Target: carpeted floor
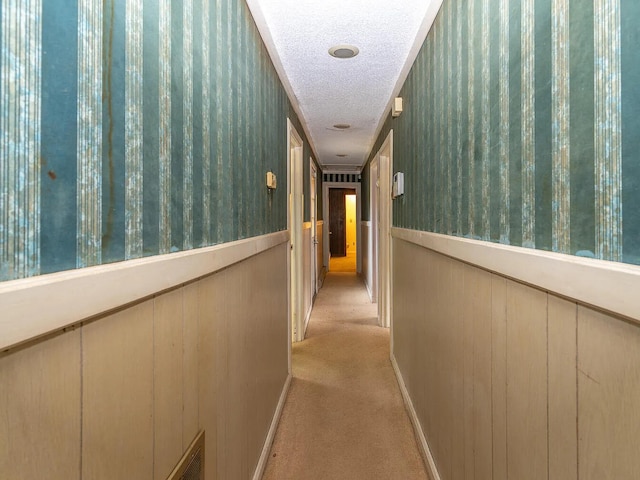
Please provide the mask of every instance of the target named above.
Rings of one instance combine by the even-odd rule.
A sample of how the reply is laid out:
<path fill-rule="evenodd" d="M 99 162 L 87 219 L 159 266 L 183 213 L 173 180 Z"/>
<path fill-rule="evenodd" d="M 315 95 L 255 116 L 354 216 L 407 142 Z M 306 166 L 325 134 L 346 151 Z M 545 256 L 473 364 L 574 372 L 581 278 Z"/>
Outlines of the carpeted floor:
<path fill-rule="evenodd" d="M 428 479 L 389 358 L 389 331 L 377 326 L 375 304 L 371 304 L 362 281 L 353 273 L 329 273 L 317 298 L 305 340 L 293 345 L 293 378 L 266 468 L 263 480 L 355 480 L 396 479 L 401 480 Z"/>
<path fill-rule="evenodd" d="M 356 273 L 356 252 L 354 251 L 342 257 L 330 257 L 329 270 L 331 272 L 345 272 Z"/>

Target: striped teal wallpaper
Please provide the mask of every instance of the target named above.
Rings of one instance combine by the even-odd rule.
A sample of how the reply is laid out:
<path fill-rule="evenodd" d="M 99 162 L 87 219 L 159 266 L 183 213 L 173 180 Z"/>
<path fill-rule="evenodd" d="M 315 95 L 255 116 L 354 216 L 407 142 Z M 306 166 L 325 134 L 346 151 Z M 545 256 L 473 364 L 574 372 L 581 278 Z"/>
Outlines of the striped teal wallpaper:
<path fill-rule="evenodd" d="M 0 281 L 206 246 L 286 229 L 286 187 L 268 193 L 264 178 L 269 169 L 286 180 L 286 118 L 294 113 L 244 1 L 236 0 L 45 0 L 0 0 Z"/>
<path fill-rule="evenodd" d="M 405 172 L 405 196 L 394 201 L 394 222 L 396 226 L 622 262 L 640 264 L 640 124 L 640 63 L 636 59 L 640 44 L 640 33 L 636 21 L 640 16 L 640 3 L 617 0 L 445 0 L 402 90 L 405 111 L 398 119 L 388 119 L 376 145 L 380 145 L 391 127 L 394 131 L 394 170 Z"/>

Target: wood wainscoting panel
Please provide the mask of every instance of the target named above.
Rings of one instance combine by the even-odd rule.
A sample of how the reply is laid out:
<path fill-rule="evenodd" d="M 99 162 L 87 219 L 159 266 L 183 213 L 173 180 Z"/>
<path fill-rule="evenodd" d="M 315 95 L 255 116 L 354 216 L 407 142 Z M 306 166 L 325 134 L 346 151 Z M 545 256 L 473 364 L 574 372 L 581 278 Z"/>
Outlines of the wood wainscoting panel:
<path fill-rule="evenodd" d="M 186 450 L 199 432 L 198 405 L 198 348 L 199 288 L 198 281 L 185 286 L 183 290 L 183 406 L 183 420 L 182 451 Z"/>
<path fill-rule="evenodd" d="M 576 348 L 577 304 L 549 294 L 548 299 L 548 359 L 549 377 L 548 381 L 549 441 L 549 480 L 578 480 L 577 466 L 577 353 Z"/>
<path fill-rule="evenodd" d="M 493 455 L 493 480 L 507 480 L 507 356 L 507 280 L 503 277 L 493 274 L 492 279 L 491 305 L 492 311 L 492 336 L 491 340 L 492 348 L 492 433 Z"/>
<path fill-rule="evenodd" d="M 154 395 L 154 480 L 165 480 L 182 457 L 183 449 L 183 420 L 182 416 L 183 406 L 183 289 L 179 288 L 159 295 L 154 300 L 154 373 L 153 377 Z"/>
<path fill-rule="evenodd" d="M 547 477 L 548 463 L 547 404 L 547 296 L 545 292 L 508 280 L 507 285 L 507 451 L 508 478 L 522 480 L 539 480 Z"/>
<path fill-rule="evenodd" d="M 477 269 L 465 264 L 463 277 L 464 291 L 462 299 L 464 306 L 464 315 L 462 335 L 463 339 L 463 408 L 462 412 L 464 425 L 464 435 L 461 447 L 464 453 L 464 479 L 472 479 L 475 467 L 474 442 L 474 399 L 474 338 L 474 302 L 471 297 L 476 279 Z"/>
<path fill-rule="evenodd" d="M 492 309 L 491 300 L 492 278 L 489 272 L 469 266 L 475 271 L 473 275 L 475 280 L 470 291 L 466 292 L 467 298 L 472 301 L 473 321 L 473 353 L 474 357 L 473 366 L 473 432 L 474 470 L 473 480 L 492 480 L 492 468 Z"/>
<path fill-rule="evenodd" d="M 636 325 L 588 308 L 580 306 L 578 310 L 578 395 L 579 441 L 578 450 L 580 480 L 615 480 L 640 478 L 640 456 L 638 452 L 638 438 L 640 434 L 640 328 Z"/>
<path fill-rule="evenodd" d="M 0 356 L 0 479 L 31 479 L 80 480 L 81 428 L 81 357 L 80 330 L 74 330 Z"/>
<path fill-rule="evenodd" d="M 218 468 L 226 462 L 224 444 L 220 444 L 221 452 L 218 456 L 218 426 L 217 419 L 221 401 L 227 398 L 222 395 L 218 398 L 217 392 L 223 388 L 226 382 L 225 375 L 226 362 L 219 366 L 217 361 L 224 361 L 226 353 L 225 345 L 218 341 L 218 325 L 222 323 L 226 313 L 224 300 L 225 294 L 226 270 L 202 279 L 198 283 L 198 303 L 199 307 L 198 328 L 198 389 L 199 427 L 206 432 L 205 455 L 206 459 L 205 480 L 214 480 L 218 478 L 224 478 L 217 475 Z"/>
<path fill-rule="evenodd" d="M 460 334 L 464 329 L 465 302 L 464 297 L 464 281 L 466 269 L 466 265 L 451 259 L 449 263 L 451 270 L 451 294 L 448 300 L 451 304 L 451 318 L 447 319 L 449 328 L 447 340 L 454 346 L 448 350 L 447 345 L 443 345 L 443 349 L 450 351 L 451 376 L 448 380 L 451 386 L 452 396 L 451 400 L 452 420 L 452 453 L 450 470 L 452 479 L 463 479 L 465 465 L 464 460 L 465 452 L 463 448 L 464 442 L 465 427 L 464 418 L 461 414 L 464 410 L 464 399 L 463 395 L 464 385 L 464 358 L 464 336 Z M 434 278 L 433 283 L 438 281 Z"/>
<path fill-rule="evenodd" d="M 83 326 L 83 406 L 82 477 L 87 479 L 152 478 L 153 462 L 153 300 L 149 300 Z"/>

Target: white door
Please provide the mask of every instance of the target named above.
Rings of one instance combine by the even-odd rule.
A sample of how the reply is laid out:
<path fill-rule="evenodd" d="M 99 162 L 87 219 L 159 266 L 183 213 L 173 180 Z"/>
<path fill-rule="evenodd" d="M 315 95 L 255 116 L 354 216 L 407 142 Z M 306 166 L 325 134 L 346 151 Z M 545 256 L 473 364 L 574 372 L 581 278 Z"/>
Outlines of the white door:
<path fill-rule="evenodd" d="M 302 177 L 303 145 L 302 139 L 288 119 L 288 168 L 289 172 L 288 185 L 289 204 L 288 213 L 288 227 L 290 234 L 290 317 L 291 335 L 292 341 L 300 341 L 304 339 L 303 299 L 304 295 L 303 288 L 303 266 L 302 247 L 303 209 Z"/>
<path fill-rule="evenodd" d="M 317 292 L 317 269 L 317 244 L 318 246 L 317 234 L 317 169 L 312 159 L 310 157 L 310 201 L 311 241 L 311 298 L 312 300 Z"/>
<path fill-rule="evenodd" d="M 379 171 L 378 167 L 379 163 L 379 155 L 377 155 L 371 163 L 370 168 L 370 219 L 371 223 L 370 238 L 371 238 L 369 260 L 370 270 L 369 274 L 371 283 L 370 285 L 372 300 L 375 304 L 378 300 L 378 270 L 379 254 L 378 250 L 379 242 Z"/>

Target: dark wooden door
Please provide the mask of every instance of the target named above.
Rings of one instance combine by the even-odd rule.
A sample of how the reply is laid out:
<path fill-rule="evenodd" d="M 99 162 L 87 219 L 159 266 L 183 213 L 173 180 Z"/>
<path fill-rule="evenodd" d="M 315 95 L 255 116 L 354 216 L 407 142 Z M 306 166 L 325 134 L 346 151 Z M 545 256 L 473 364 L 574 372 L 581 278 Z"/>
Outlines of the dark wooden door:
<path fill-rule="evenodd" d="M 345 189 L 329 189 L 329 199 L 330 203 L 329 208 L 330 223 L 329 227 L 330 241 L 330 248 L 331 256 L 336 257 L 346 256 L 346 217 L 345 194 Z"/>

